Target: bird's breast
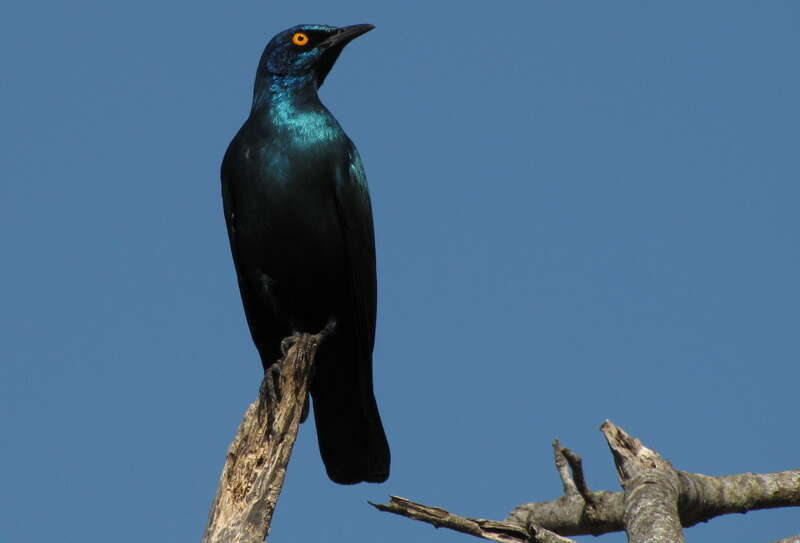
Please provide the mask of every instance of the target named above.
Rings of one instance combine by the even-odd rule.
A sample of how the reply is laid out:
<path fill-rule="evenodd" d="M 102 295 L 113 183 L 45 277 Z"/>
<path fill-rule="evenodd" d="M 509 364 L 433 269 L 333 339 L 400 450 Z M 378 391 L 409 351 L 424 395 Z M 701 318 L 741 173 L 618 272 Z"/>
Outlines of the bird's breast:
<path fill-rule="evenodd" d="M 283 144 L 277 145 L 271 142 L 247 145 L 242 151 L 244 167 L 236 179 L 238 199 L 236 208 L 247 215 L 246 222 L 256 235 L 268 237 L 271 243 L 280 243 L 282 238 L 302 236 L 309 243 L 326 243 L 339 234 L 335 198 L 336 169 L 329 155 L 317 152 L 303 152 Z"/>
<path fill-rule="evenodd" d="M 348 164 L 349 140 L 327 110 L 318 108 L 305 110 L 278 104 L 268 112 L 253 113 L 232 144 L 229 158 L 232 165 L 230 182 L 236 186 L 233 191 L 238 201 L 234 206 L 248 217 L 242 219 L 262 236 L 269 236 L 272 243 L 277 242 L 276 238 L 294 233 L 302 234 L 309 243 L 329 243 L 341 237 L 335 198 L 337 181 Z"/>
<path fill-rule="evenodd" d="M 342 139 L 344 134 L 340 126 L 333 116 L 324 107 L 300 108 L 295 104 L 287 101 L 274 103 L 267 114 L 274 139 L 282 145 L 288 147 L 293 147 L 305 152 L 314 152 L 319 146 L 323 147 Z"/>

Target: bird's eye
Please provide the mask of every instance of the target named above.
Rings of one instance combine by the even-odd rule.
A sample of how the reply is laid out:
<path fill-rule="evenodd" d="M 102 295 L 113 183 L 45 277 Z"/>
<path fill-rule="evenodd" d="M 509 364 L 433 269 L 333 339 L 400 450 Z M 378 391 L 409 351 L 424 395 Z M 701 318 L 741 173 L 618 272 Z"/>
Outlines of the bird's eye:
<path fill-rule="evenodd" d="M 308 44 L 309 40 L 307 33 L 298 32 L 292 35 L 292 43 L 298 46 L 304 46 Z"/>

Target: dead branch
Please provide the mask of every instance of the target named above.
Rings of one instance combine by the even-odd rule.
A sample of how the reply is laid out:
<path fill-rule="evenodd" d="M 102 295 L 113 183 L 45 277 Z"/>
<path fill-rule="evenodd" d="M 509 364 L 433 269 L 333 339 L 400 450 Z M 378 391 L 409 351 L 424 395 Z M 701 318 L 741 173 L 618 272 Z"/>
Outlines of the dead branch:
<path fill-rule="evenodd" d="M 774 541 L 771 543 L 800 543 L 800 534 L 793 536 L 779 540 Z"/>
<path fill-rule="evenodd" d="M 288 463 L 297 434 L 308 392 L 316 350 L 326 334 L 327 329 L 315 335 L 304 334 L 293 337 L 288 341 L 291 345 L 283 359 L 270 368 L 261 384 L 258 399 L 248 407 L 235 437 L 228 450 L 227 456 L 202 542 L 207 543 L 249 543 L 263 541 L 269 531 L 272 515 L 282 488 Z"/>
<path fill-rule="evenodd" d="M 723 476 L 709 476 L 676 470 L 662 457 L 608 421 L 601 428 L 609 443 L 624 492 L 591 491 L 585 480 L 580 457 L 556 441 L 553 445 L 555 465 L 562 482 L 564 495 L 556 500 L 519 505 L 503 522 L 461 517 L 445 510 L 416 503 L 402 498 L 392 497 L 388 504 L 374 505 L 378 509 L 494 541 L 534 543 L 545 539 L 535 539 L 539 533 L 553 533 L 561 536 L 594 535 L 627 530 L 630 541 L 639 541 L 640 534 L 647 533 L 650 541 L 682 541 L 681 529 L 726 514 L 789 506 L 800 506 L 800 470 L 766 474 L 747 473 Z M 653 539 L 655 529 L 668 539 Z M 657 513 L 661 516 L 654 520 L 648 516 Z"/>
<path fill-rule="evenodd" d="M 534 526 L 529 526 L 525 529 L 510 523 L 464 517 L 450 513 L 444 509 L 424 505 L 396 496 L 390 496 L 390 501 L 387 505 L 368 502 L 380 511 L 389 512 L 431 524 L 438 528 L 442 527 L 490 540 L 505 543 L 574 543 L 574 541 L 560 536 L 550 531 Z"/>
<path fill-rule="evenodd" d="M 681 489 L 678 473 L 657 453 L 643 446 L 640 440 L 632 437 L 607 420 L 601 427 L 613 455 L 621 486 L 624 490 L 624 514 L 623 521 L 630 543 L 659 542 L 682 543 L 684 539 L 678 507 Z"/>

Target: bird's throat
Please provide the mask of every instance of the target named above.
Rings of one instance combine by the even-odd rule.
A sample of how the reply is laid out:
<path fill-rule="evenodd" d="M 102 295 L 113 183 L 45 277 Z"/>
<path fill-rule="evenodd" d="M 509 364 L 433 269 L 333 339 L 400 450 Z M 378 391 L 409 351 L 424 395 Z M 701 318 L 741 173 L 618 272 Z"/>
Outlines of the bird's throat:
<path fill-rule="evenodd" d="M 319 100 L 316 84 L 312 78 L 285 76 L 269 76 L 260 86 L 257 80 L 251 118 L 260 124 L 269 132 L 284 134 L 289 137 L 285 141 L 304 147 L 342 137 L 341 127 Z"/>
<path fill-rule="evenodd" d="M 253 109 L 260 108 L 268 108 L 274 104 L 292 103 L 300 107 L 304 104 L 311 102 L 318 101 L 316 81 L 311 74 L 299 76 L 266 74 L 258 76 L 255 81 L 253 99 Z"/>

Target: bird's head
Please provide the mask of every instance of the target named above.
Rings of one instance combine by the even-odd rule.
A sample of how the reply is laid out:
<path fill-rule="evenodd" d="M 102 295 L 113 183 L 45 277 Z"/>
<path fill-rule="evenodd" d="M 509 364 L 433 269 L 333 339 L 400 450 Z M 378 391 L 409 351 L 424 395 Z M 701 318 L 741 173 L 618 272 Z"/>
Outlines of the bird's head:
<path fill-rule="evenodd" d="M 299 25 L 288 29 L 275 35 L 265 49 L 259 65 L 259 72 L 275 76 L 310 77 L 320 87 L 342 50 L 353 39 L 373 29 L 374 25 L 360 24 L 351 26 L 339 27 L 324 25 Z"/>

